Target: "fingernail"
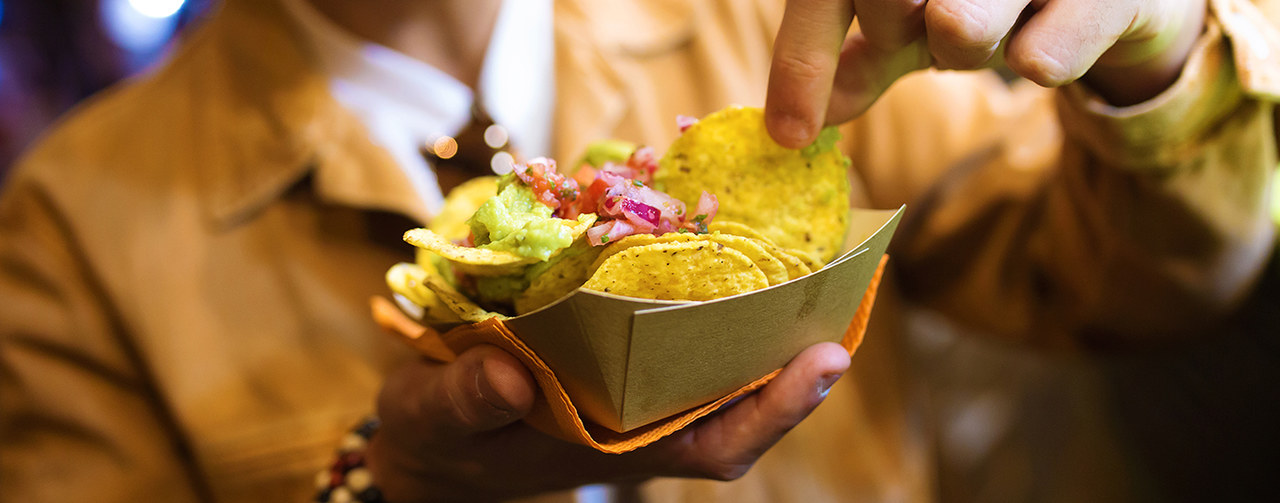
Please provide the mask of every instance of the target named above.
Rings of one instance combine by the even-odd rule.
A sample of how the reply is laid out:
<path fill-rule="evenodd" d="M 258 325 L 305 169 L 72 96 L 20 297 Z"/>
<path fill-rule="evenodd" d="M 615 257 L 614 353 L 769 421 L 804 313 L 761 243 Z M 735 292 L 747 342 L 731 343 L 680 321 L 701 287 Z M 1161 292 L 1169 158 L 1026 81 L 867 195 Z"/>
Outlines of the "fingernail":
<path fill-rule="evenodd" d="M 808 145 L 812 141 L 810 132 L 812 128 L 809 122 L 790 114 L 780 113 L 774 121 L 775 125 L 774 131 L 775 139 L 784 146 L 795 148 L 801 148 Z"/>
<path fill-rule="evenodd" d="M 494 410 L 496 416 L 503 418 L 508 418 L 515 415 L 515 411 L 507 401 L 503 399 L 491 382 L 486 362 L 482 362 L 476 373 L 475 381 L 477 393 L 481 399 Z"/>
<path fill-rule="evenodd" d="M 841 374 L 830 374 L 823 376 L 818 385 L 819 396 L 825 399 L 834 383 L 843 375 Z"/>

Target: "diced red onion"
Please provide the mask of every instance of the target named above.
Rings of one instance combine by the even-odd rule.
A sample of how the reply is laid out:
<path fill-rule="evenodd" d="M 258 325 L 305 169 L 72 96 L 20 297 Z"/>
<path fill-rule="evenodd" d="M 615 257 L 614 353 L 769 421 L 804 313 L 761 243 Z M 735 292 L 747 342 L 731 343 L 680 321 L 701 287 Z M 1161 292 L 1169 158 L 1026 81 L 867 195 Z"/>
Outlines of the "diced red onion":
<path fill-rule="evenodd" d="M 676 120 L 677 125 L 679 132 L 683 133 L 690 127 L 691 127 L 698 122 L 698 118 L 687 116 L 681 115 L 677 115 Z"/>
<path fill-rule="evenodd" d="M 613 226 L 615 221 L 608 221 L 597 225 L 596 225 L 588 229 L 587 234 L 590 244 L 594 246 L 599 246 L 602 244 L 601 237 L 608 233 Z"/>
<path fill-rule="evenodd" d="M 718 210 L 718 200 L 716 196 L 704 190 L 700 196 L 693 213 L 694 217 L 698 215 L 705 215 L 703 222 L 710 222 L 714 217 Z"/>
<path fill-rule="evenodd" d="M 626 221 L 622 220 L 612 220 L 589 228 L 587 233 L 590 244 L 597 246 L 614 242 L 623 237 L 637 233 L 636 229 Z"/>
<path fill-rule="evenodd" d="M 620 205 L 622 213 L 640 232 L 651 232 L 657 228 L 659 220 L 660 214 L 658 209 L 631 199 L 623 198 Z"/>

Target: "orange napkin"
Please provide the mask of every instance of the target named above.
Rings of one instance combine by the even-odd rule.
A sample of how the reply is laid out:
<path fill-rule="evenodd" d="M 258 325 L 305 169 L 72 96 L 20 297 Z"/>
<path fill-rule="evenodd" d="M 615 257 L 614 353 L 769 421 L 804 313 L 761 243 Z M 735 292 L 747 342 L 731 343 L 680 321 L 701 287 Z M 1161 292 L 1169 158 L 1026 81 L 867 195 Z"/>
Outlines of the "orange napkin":
<path fill-rule="evenodd" d="M 430 359 L 444 363 L 454 360 L 457 354 L 479 344 L 492 344 L 502 348 L 516 357 L 530 370 L 541 390 L 531 413 L 523 419 L 539 430 L 565 440 L 590 446 L 605 453 L 623 453 L 645 446 L 681 429 L 732 400 L 762 387 L 779 374 L 780 368 L 715 401 L 626 432 L 621 433 L 584 421 L 552 370 L 499 320 L 492 318 L 479 323 L 457 327 L 442 334 L 410 319 L 390 301 L 382 297 L 374 297 L 371 302 L 374 319 L 384 328 L 400 336 L 408 344 Z M 862 341 L 888 255 L 882 259 L 841 342 L 851 356 Z"/>

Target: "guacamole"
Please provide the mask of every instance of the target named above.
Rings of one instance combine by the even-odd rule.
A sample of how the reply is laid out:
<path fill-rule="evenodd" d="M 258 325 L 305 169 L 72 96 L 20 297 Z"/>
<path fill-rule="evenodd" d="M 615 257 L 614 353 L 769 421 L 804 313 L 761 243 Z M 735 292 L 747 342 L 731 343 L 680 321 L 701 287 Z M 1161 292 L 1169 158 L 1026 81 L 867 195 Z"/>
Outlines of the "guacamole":
<path fill-rule="evenodd" d="M 603 166 L 605 162 L 624 163 L 637 148 L 636 144 L 627 141 L 614 139 L 607 139 L 593 142 L 587 146 L 586 151 L 577 165 L 587 164 L 596 168 Z"/>
<path fill-rule="evenodd" d="M 521 256 L 546 260 L 555 252 L 572 244 L 574 237 L 565 220 L 552 216 L 553 209 L 538 201 L 530 188 L 518 182 L 513 174 L 507 174 L 500 179 L 498 193 L 481 205 L 468 222 L 473 235 L 475 248 L 509 251 Z"/>
<path fill-rule="evenodd" d="M 588 251 L 593 247 L 583 242 L 576 246 L 571 246 L 556 254 L 546 261 L 532 264 L 526 268 L 522 274 L 505 276 L 479 277 L 475 278 L 476 293 L 479 298 L 487 302 L 509 302 L 526 290 L 533 281 L 562 260 L 580 255 Z"/>

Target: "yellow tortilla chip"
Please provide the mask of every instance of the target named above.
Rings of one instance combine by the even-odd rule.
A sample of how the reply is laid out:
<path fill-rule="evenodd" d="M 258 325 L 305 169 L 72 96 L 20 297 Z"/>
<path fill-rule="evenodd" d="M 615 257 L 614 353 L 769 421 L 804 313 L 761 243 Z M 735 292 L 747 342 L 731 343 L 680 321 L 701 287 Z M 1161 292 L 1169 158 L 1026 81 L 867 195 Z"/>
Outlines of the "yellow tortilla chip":
<path fill-rule="evenodd" d="M 485 201 L 496 195 L 498 178 L 493 176 L 472 178 L 451 190 L 445 199 L 444 205 L 440 212 L 432 218 L 427 228 L 450 241 L 465 239 L 471 232 L 468 220 Z"/>
<path fill-rule="evenodd" d="M 602 252 L 589 267 L 588 274 L 592 274 L 609 258 L 619 252 L 629 248 L 665 242 L 680 242 L 696 240 L 698 235 L 691 233 L 668 233 L 660 236 L 651 234 L 635 234 L 624 237 L 605 246 Z"/>
<path fill-rule="evenodd" d="M 575 245 L 561 252 L 559 259 L 553 263 L 544 271 L 532 278 L 529 285 L 513 302 L 517 314 L 525 314 L 545 306 L 576 290 L 589 279 L 590 266 L 603 251 L 602 247 L 591 246 L 583 241 L 584 246 Z"/>
<path fill-rule="evenodd" d="M 591 266 L 589 272 L 593 274 L 603 262 L 615 254 L 629 248 L 659 243 L 705 241 L 716 242 L 733 248 L 748 257 L 766 276 L 770 286 L 790 280 L 791 276 L 785 264 L 766 249 L 768 243 L 741 236 L 716 232 L 708 234 L 680 233 L 669 233 L 658 236 L 650 234 L 638 234 L 625 237 L 606 247 Z"/>
<path fill-rule="evenodd" d="M 762 242 L 746 237 L 715 232 L 705 235 L 708 240 L 726 245 L 744 254 L 765 274 L 770 286 L 788 281 L 790 276 L 784 264 L 761 245 Z"/>
<path fill-rule="evenodd" d="M 840 250 L 848 224 L 849 188 L 846 159 L 835 146 L 839 134 L 833 129 L 824 130 L 815 145 L 798 150 L 785 148 L 774 142 L 765 129 L 762 109 L 734 107 L 710 114 L 686 130 L 667 150 L 655 175 L 655 187 L 693 206 L 704 189 L 719 199 L 719 210 L 713 222 L 721 219 L 742 223 L 764 235 L 781 247 L 801 250 L 824 262 L 835 257 Z"/>
<path fill-rule="evenodd" d="M 751 238 L 783 264 L 787 271 L 789 279 L 795 279 L 811 273 L 813 269 L 808 265 L 814 262 L 806 253 L 804 260 L 792 253 L 778 247 L 772 240 L 744 224 L 738 222 L 716 218 L 708 227 L 709 231 Z"/>
<path fill-rule="evenodd" d="M 518 273 L 527 265 L 537 261 L 536 258 L 524 257 L 508 251 L 460 246 L 430 230 L 419 228 L 407 231 L 404 236 L 405 241 L 418 247 L 435 253 L 448 260 L 460 271 L 479 276 L 498 276 Z"/>
<path fill-rule="evenodd" d="M 779 247 L 779 251 L 795 258 L 803 263 L 806 267 L 812 271 L 816 271 L 822 269 L 826 263 L 818 259 L 808 252 L 803 250 L 783 248 Z"/>
<path fill-rule="evenodd" d="M 463 321 L 472 322 L 478 322 L 491 318 L 507 319 L 506 315 L 486 310 L 478 305 L 463 294 L 459 292 L 441 278 L 433 275 L 427 275 L 424 279 L 426 287 L 436 294 L 441 301 Z"/>
<path fill-rule="evenodd" d="M 782 263 L 786 270 L 789 279 L 795 279 L 812 273 L 812 270 L 805 261 L 767 241 L 757 241 L 765 250 Z"/>
<path fill-rule="evenodd" d="M 422 320 L 431 325 L 457 323 L 462 321 L 437 295 L 426 286 L 426 276 L 431 275 L 439 275 L 437 271 L 418 264 L 398 263 L 389 268 L 385 276 L 386 282 L 396 297 L 397 304 L 408 314 L 414 318 Z"/>
<path fill-rule="evenodd" d="M 461 246 L 429 229 L 419 228 L 407 231 L 402 239 L 417 247 L 434 253 L 449 261 L 456 270 L 470 275 L 488 277 L 520 274 L 526 266 L 541 261 L 533 257 L 525 257 L 509 251 L 475 247 Z M 597 219 L 596 214 L 582 214 L 575 220 L 560 220 L 577 242 Z M 430 262 L 419 257 L 418 262 L 423 263 Z"/>
<path fill-rule="evenodd" d="M 771 239 L 757 231 L 742 223 L 729 220 L 724 220 L 717 216 L 712 222 L 708 224 L 708 231 L 713 232 L 718 232 L 757 239 L 776 245 Z"/>
<path fill-rule="evenodd" d="M 746 255 L 724 244 L 704 241 L 679 241 L 636 246 L 619 251 L 603 262 L 583 287 L 605 293 L 649 299 L 687 301 L 702 301 L 716 299 L 768 287 L 768 278 Z"/>

